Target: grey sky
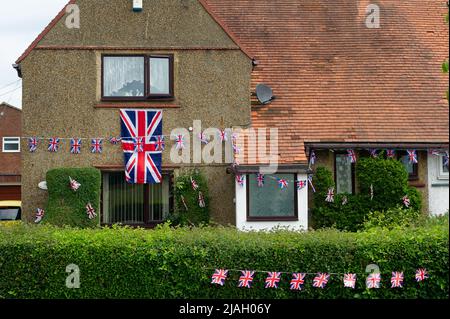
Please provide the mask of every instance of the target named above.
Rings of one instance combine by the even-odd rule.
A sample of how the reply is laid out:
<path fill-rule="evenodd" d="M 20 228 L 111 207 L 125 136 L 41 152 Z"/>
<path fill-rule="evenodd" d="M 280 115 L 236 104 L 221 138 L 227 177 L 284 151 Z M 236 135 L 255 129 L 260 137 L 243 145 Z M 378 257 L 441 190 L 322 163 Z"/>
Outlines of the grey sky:
<path fill-rule="evenodd" d="M 69 0 L 0 0 L 0 102 L 4 101 L 18 107 L 22 106 L 21 82 L 17 76 L 17 72 L 12 67 L 12 65 L 28 46 L 66 4 Z M 11 83 L 14 83 L 7 87 L 4 86 Z"/>

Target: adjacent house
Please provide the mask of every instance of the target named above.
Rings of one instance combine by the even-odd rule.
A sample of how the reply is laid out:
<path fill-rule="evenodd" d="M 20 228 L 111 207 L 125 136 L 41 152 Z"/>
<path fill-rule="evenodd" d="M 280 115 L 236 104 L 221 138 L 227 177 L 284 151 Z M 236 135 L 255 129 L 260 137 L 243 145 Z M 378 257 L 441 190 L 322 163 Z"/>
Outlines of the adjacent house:
<path fill-rule="evenodd" d="M 0 163 L 0 201 L 21 201 L 21 144 L 22 110 L 11 105 L 5 102 L 0 104 Z"/>
<path fill-rule="evenodd" d="M 68 3 L 79 7 L 80 27 L 68 27 L 67 20 L 75 11 L 62 10 L 15 63 L 23 78 L 23 135 L 42 137 L 39 152 L 23 153 L 23 205 L 25 219 L 30 220 L 35 209 L 44 205 L 47 194 L 37 188 L 49 169 L 64 166 L 93 166 L 103 170 L 102 223 L 109 224 L 120 222 L 136 225 L 151 225 L 162 221 L 173 207 L 173 177 L 185 169 L 196 168 L 204 172 L 209 182 L 212 218 L 218 223 L 235 225 L 241 229 L 268 229 L 278 226 L 307 229 L 310 189 L 296 187 L 295 181 L 306 180 L 315 167 L 310 167 L 311 154 L 315 153 L 316 165 L 324 165 L 333 170 L 338 192 L 358 192 L 353 163 L 348 160 L 348 150 L 352 150 L 356 157 L 370 156 L 369 150 L 393 149 L 408 171 L 411 185 L 422 191 L 426 208 L 432 215 L 448 211 L 448 165 L 444 156 L 448 148 L 448 101 L 444 98 L 449 78 L 441 73 L 441 64 L 448 56 L 448 27 L 444 19 L 447 9 L 446 2 L 438 0 L 414 1 L 380 0 L 376 1 L 274 0 L 144 0 L 142 10 L 135 11 L 131 0 L 72 0 Z M 192 128 L 194 120 L 201 120 L 203 128 L 243 128 L 244 135 L 250 129 L 277 128 L 277 170 L 265 178 L 265 187 L 258 187 L 259 166 L 269 164 L 266 159 L 252 155 L 250 142 L 241 144 L 239 163 L 174 163 L 169 154 L 174 141 L 169 141 L 163 156 L 163 182 L 155 185 L 130 185 L 125 182 L 122 149 L 105 142 L 103 154 L 90 154 L 88 144 L 81 154 L 70 155 L 68 142 L 63 139 L 59 153 L 46 152 L 49 137 L 95 138 L 120 135 L 119 109 L 151 109 L 163 111 L 163 134 L 168 137 L 174 128 Z M 256 87 L 261 84 L 271 87 L 276 98 L 264 104 L 255 102 Z M 368 26 L 368 8 L 372 3 L 379 8 L 379 27 Z M 406 150 L 414 150 L 419 162 L 410 164 Z M 198 143 L 195 133 L 187 138 Z"/>

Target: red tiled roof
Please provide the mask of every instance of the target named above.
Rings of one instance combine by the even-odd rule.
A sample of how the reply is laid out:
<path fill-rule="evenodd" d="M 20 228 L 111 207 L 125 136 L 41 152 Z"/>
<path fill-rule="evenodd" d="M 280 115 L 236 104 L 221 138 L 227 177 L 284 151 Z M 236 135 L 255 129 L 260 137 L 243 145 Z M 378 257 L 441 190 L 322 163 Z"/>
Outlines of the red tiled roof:
<path fill-rule="evenodd" d="M 253 72 L 252 87 L 262 82 L 272 87 L 277 98 L 270 105 L 253 108 L 252 117 L 253 127 L 278 127 L 280 132 L 279 147 L 282 163 L 301 163 L 306 161 L 304 142 L 397 142 L 404 143 L 423 142 L 448 144 L 448 104 L 444 97 L 448 84 L 448 77 L 441 72 L 441 64 L 448 56 L 448 26 L 443 19 L 448 9 L 444 0 L 383 0 L 373 1 L 335 0 L 207 0 L 210 7 L 250 51 L 259 63 Z M 378 4 L 381 10 L 381 28 L 370 29 L 365 26 L 365 8 L 372 2 Z"/>

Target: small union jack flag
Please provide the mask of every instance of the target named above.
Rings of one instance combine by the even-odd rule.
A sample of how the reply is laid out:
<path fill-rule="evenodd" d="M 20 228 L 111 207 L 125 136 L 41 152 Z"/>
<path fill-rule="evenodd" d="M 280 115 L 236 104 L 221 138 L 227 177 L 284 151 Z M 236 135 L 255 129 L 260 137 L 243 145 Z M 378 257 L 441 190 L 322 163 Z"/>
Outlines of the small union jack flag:
<path fill-rule="evenodd" d="M 245 176 L 241 175 L 236 175 L 236 180 L 239 185 L 239 186 L 243 187 L 244 185 L 245 180 Z"/>
<path fill-rule="evenodd" d="M 316 190 L 313 184 L 313 175 L 311 174 L 309 175 L 308 176 L 308 181 L 314 193 L 316 192 Z"/>
<path fill-rule="evenodd" d="M 416 281 L 419 282 L 423 281 L 429 277 L 426 269 L 421 268 L 416 270 L 415 277 Z"/>
<path fill-rule="evenodd" d="M 38 138 L 34 137 L 30 137 L 28 141 L 29 151 L 32 153 L 36 152 L 38 145 Z"/>
<path fill-rule="evenodd" d="M 447 167 L 449 167 L 449 153 L 450 152 L 446 151 L 443 157 L 444 161 L 443 165 Z"/>
<path fill-rule="evenodd" d="M 156 139 L 156 143 L 155 141 L 156 146 L 156 150 L 159 151 L 164 151 L 165 149 L 165 137 L 163 136 L 157 136 Z"/>
<path fill-rule="evenodd" d="M 288 181 L 284 179 L 278 179 L 278 185 L 280 189 L 284 189 L 288 187 Z"/>
<path fill-rule="evenodd" d="M 36 216 L 35 223 L 40 223 L 43 218 L 45 214 L 45 211 L 42 209 L 38 208 L 36 212 Z"/>
<path fill-rule="evenodd" d="M 238 144 L 233 143 L 232 146 L 234 154 L 240 154 L 240 150 L 237 145 Z"/>
<path fill-rule="evenodd" d="M 343 206 L 347 204 L 348 204 L 348 197 L 347 196 L 343 196 L 342 203 Z"/>
<path fill-rule="evenodd" d="M 268 276 L 265 281 L 265 288 L 278 288 L 278 283 L 280 282 L 281 276 L 281 272 L 268 272 Z"/>
<path fill-rule="evenodd" d="M 407 195 L 402 198 L 403 203 L 405 206 L 405 207 L 409 208 L 410 204 L 410 200 L 408 196 Z"/>
<path fill-rule="evenodd" d="M 430 149 L 428 152 L 429 155 L 440 156 L 441 154 L 439 150 L 434 149 Z"/>
<path fill-rule="evenodd" d="M 118 145 L 121 141 L 122 139 L 119 137 L 111 137 L 109 140 L 112 145 Z"/>
<path fill-rule="evenodd" d="M 395 154 L 395 150 L 391 149 L 388 149 L 387 152 L 387 157 L 391 159 L 395 158 L 396 152 Z"/>
<path fill-rule="evenodd" d="M 102 153 L 102 151 L 103 139 L 92 139 L 91 144 L 91 153 Z"/>
<path fill-rule="evenodd" d="M 327 197 L 326 197 L 325 201 L 330 203 L 334 202 L 334 188 L 329 188 L 327 193 Z"/>
<path fill-rule="evenodd" d="M 80 154 L 81 152 L 81 148 L 82 140 L 77 138 L 72 138 L 70 142 L 71 150 L 70 148 L 70 153 L 73 154 Z"/>
<path fill-rule="evenodd" d="M 409 163 L 412 164 L 417 164 L 418 162 L 416 150 L 407 150 L 408 157 L 409 159 Z"/>
<path fill-rule="evenodd" d="M 320 288 L 324 288 L 328 282 L 330 275 L 326 273 L 318 273 L 316 277 L 314 278 L 313 283 L 313 287 Z"/>
<path fill-rule="evenodd" d="M 379 273 L 375 273 L 369 275 L 366 280 L 366 284 L 367 288 L 372 289 L 376 289 L 380 288 L 381 275 Z"/>
<path fill-rule="evenodd" d="M 76 191 L 80 188 L 81 184 L 77 182 L 77 181 L 73 179 L 69 176 L 69 182 L 70 188 L 74 191 Z"/>
<path fill-rule="evenodd" d="M 216 269 L 214 274 L 212 276 L 212 280 L 211 284 L 215 284 L 223 286 L 227 277 L 228 271 L 229 270 L 220 269 Z"/>
<path fill-rule="evenodd" d="M 378 157 L 377 149 L 369 149 L 369 150 L 371 157 L 376 158 Z"/>
<path fill-rule="evenodd" d="M 201 193 L 203 192 L 199 192 L 199 207 L 203 208 L 207 207 L 206 206 L 203 194 Z"/>
<path fill-rule="evenodd" d="M 302 273 L 295 273 L 294 272 L 293 277 L 290 283 L 290 289 L 293 290 L 301 290 L 304 284 L 305 280 L 304 281 L 306 274 Z"/>
<path fill-rule="evenodd" d="M 300 180 L 298 181 L 297 182 L 297 190 L 301 190 L 307 186 L 307 181 L 305 180 Z"/>
<path fill-rule="evenodd" d="M 86 205 L 86 208 L 87 214 L 90 220 L 94 219 L 97 215 L 94 208 L 93 207 L 90 203 Z"/>
<path fill-rule="evenodd" d="M 221 142 L 228 141 L 228 136 L 226 131 L 225 130 L 221 130 L 219 133 L 219 137 Z"/>
<path fill-rule="evenodd" d="M 310 156 L 310 165 L 309 165 L 310 167 L 314 165 L 315 165 L 317 158 L 314 150 L 312 150 Z"/>
<path fill-rule="evenodd" d="M 190 180 L 191 180 L 191 184 L 192 188 L 194 191 L 198 189 L 199 187 L 196 181 L 191 177 Z"/>
<path fill-rule="evenodd" d="M 60 140 L 59 138 L 50 138 L 49 141 L 48 151 L 53 152 L 58 152 Z"/>
<path fill-rule="evenodd" d="M 178 135 L 176 135 L 175 144 L 176 142 L 176 150 L 185 149 L 185 143 L 184 136 L 180 134 Z"/>
<path fill-rule="evenodd" d="M 344 277 L 344 287 L 349 288 L 353 288 L 354 290 L 356 283 L 356 274 L 345 274 Z"/>
<path fill-rule="evenodd" d="M 257 182 L 258 187 L 263 187 L 265 182 L 265 175 L 263 174 L 258 173 L 256 176 Z"/>
<path fill-rule="evenodd" d="M 374 191 L 373 184 L 371 184 L 370 187 L 370 199 L 373 200 L 374 195 Z"/>
<path fill-rule="evenodd" d="M 392 272 L 391 285 L 392 283 L 391 288 L 402 288 L 403 286 L 404 276 L 403 272 Z"/>
<path fill-rule="evenodd" d="M 210 143 L 209 142 L 209 139 L 207 137 L 204 133 L 199 133 L 198 137 L 201 142 L 201 143 L 206 144 Z"/>
<path fill-rule="evenodd" d="M 241 271 L 242 274 L 239 279 L 239 283 L 238 287 L 251 288 L 251 284 L 253 280 L 253 277 L 255 272 L 253 271 Z"/>
<path fill-rule="evenodd" d="M 347 150 L 347 155 L 351 163 L 356 163 L 357 159 L 356 158 L 356 154 L 354 150 L 350 149 Z"/>
<path fill-rule="evenodd" d="M 133 140 L 134 152 L 137 153 L 143 153 L 144 151 L 144 138 L 142 137 L 134 137 Z"/>

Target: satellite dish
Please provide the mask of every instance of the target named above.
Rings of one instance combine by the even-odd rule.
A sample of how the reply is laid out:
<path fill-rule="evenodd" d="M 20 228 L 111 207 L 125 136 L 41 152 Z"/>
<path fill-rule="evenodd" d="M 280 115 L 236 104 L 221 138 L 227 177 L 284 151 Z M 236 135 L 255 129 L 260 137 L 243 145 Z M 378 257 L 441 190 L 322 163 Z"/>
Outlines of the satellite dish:
<path fill-rule="evenodd" d="M 42 190 L 48 190 L 47 183 L 46 181 L 42 181 L 44 182 L 40 182 L 38 185 L 38 187 Z"/>
<path fill-rule="evenodd" d="M 256 86 L 256 94 L 257 98 L 261 104 L 265 105 L 270 103 L 276 97 L 273 95 L 273 91 L 269 86 L 262 84 L 260 84 Z"/>

